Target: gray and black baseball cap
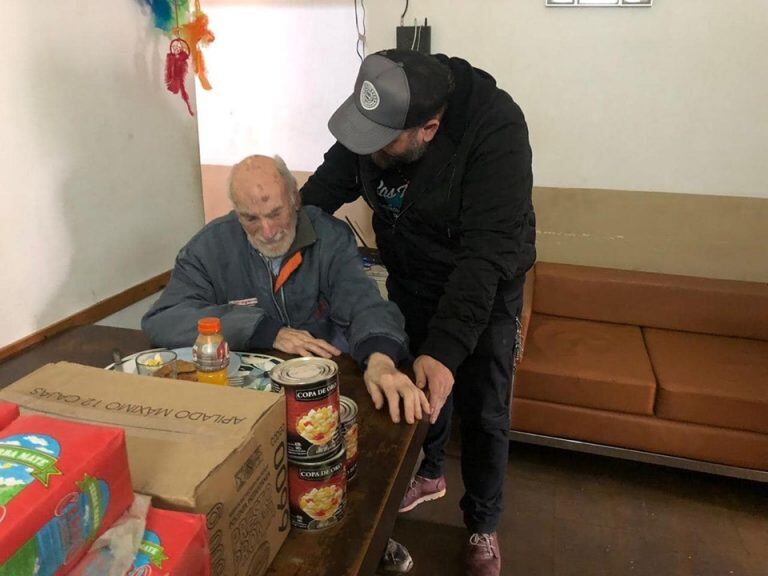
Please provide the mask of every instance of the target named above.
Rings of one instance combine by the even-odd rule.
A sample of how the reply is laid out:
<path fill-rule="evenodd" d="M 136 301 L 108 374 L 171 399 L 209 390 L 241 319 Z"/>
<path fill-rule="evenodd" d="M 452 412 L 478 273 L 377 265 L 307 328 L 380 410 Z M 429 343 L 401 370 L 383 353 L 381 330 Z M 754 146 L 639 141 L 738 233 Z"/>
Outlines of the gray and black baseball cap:
<path fill-rule="evenodd" d="M 328 126 L 335 138 L 351 151 L 361 155 L 370 154 L 390 144 L 405 130 L 422 124 L 434 115 L 447 101 L 454 85 L 450 69 L 435 58 L 415 51 L 397 50 L 386 50 L 366 57 L 360 67 L 353 94 L 338 108 L 329 121 Z"/>

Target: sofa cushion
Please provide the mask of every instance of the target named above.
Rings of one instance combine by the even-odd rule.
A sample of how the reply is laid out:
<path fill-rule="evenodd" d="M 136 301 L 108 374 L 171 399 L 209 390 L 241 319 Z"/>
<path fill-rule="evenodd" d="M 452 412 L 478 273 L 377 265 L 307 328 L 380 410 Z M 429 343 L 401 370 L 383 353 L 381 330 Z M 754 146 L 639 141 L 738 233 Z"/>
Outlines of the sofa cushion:
<path fill-rule="evenodd" d="M 643 416 L 514 398 L 511 407 L 511 426 L 513 430 L 656 453 L 740 467 L 768 470 L 768 435 L 736 430 L 668 420 L 650 416 Z"/>
<path fill-rule="evenodd" d="M 641 414 L 653 414 L 656 383 L 643 341 L 641 330 L 637 327 L 563 318 L 533 314 L 528 332 L 525 355 L 518 370 L 514 388 L 515 396 L 525 398 L 600 409 Z"/>
<path fill-rule="evenodd" d="M 656 415 L 663 418 L 759 432 L 768 434 L 768 342 L 644 328 L 646 343 L 658 383 Z"/>
<path fill-rule="evenodd" d="M 536 292 L 534 302 L 534 312 L 552 315 L 692 332 L 768 340 L 768 284 L 692 277 L 550 263 L 538 263 L 536 267 Z"/>

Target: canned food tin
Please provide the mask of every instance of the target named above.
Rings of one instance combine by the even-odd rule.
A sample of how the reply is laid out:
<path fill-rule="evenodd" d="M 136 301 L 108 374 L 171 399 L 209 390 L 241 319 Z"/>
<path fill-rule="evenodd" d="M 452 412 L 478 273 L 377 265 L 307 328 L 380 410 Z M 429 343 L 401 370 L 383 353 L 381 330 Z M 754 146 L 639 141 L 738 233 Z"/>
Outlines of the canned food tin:
<path fill-rule="evenodd" d="M 286 401 L 287 452 L 289 459 L 307 461 L 321 461 L 338 452 L 342 445 L 342 437 L 340 428 L 339 411 L 338 370 L 335 362 L 322 358 L 309 357 L 291 359 L 273 368 L 269 374 L 275 386 L 284 390 Z"/>
<path fill-rule="evenodd" d="M 345 396 L 340 396 L 340 417 L 342 432 L 345 444 L 346 458 L 347 480 L 351 481 L 356 475 L 358 459 L 358 426 L 357 419 L 358 409 L 357 405 L 352 399 Z"/>
<path fill-rule="evenodd" d="M 347 479 L 345 463 L 345 451 L 342 449 L 334 456 L 322 462 L 313 463 L 292 461 L 288 461 L 289 493 L 291 524 L 297 529 L 313 531 L 324 529 L 337 523 L 343 518 L 346 505 L 346 485 Z"/>

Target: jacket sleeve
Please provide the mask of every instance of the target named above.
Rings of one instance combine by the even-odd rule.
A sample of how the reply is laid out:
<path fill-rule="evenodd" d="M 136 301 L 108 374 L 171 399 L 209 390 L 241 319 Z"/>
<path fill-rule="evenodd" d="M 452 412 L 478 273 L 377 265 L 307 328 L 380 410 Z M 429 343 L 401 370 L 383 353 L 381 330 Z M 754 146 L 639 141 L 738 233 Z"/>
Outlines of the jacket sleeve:
<path fill-rule="evenodd" d="M 339 221 L 334 221 L 334 247 L 327 270 L 327 279 L 325 283 L 332 321 L 344 328 L 350 347 L 350 355 L 363 366 L 372 352 L 379 352 L 387 355 L 397 364 L 408 356 L 407 339 L 404 329 L 404 319 L 398 307 L 392 302 L 383 299 L 374 280 L 365 275 L 352 233 L 346 225 Z"/>
<path fill-rule="evenodd" d="M 178 255 L 170 281 L 160 297 L 142 319 L 142 328 L 154 345 L 170 348 L 192 346 L 197 336 L 197 322 L 200 318 L 211 316 L 220 318 L 223 336 L 231 349 L 241 351 L 257 348 L 271 348 L 277 333 L 282 326 L 280 322 L 266 315 L 263 309 L 253 306 L 240 306 L 217 303 L 216 289 L 203 261 L 188 244 Z"/>
<path fill-rule="evenodd" d="M 360 195 L 360 188 L 357 177 L 357 155 L 350 151 L 337 141 L 325 154 L 324 161 L 317 169 L 301 189 L 302 201 L 305 205 L 314 205 L 319 207 L 328 214 L 332 214 L 344 204 L 355 201 Z"/>
<path fill-rule="evenodd" d="M 500 279 L 512 279 L 517 272 L 532 215 L 531 193 L 532 187 L 531 153 L 525 121 L 517 106 L 509 99 L 505 105 L 510 107 L 505 122 L 497 122 L 495 128 L 483 130 L 470 154 L 462 186 L 461 237 L 456 266 L 449 279 L 435 314 L 430 322 L 428 336 L 418 352 L 436 358 L 454 373 L 466 357 L 473 352 L 481 334 L 487 326 Z"/>

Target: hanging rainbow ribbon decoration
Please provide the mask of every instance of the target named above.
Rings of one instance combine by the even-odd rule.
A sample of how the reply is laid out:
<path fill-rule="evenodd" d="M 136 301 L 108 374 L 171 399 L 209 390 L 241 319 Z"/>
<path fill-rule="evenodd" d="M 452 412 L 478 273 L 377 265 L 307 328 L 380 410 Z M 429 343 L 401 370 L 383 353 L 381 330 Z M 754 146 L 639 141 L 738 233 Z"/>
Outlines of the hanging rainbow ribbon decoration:
<path fill-rule="evenodd" d="M 190 15 L 189 0 L 143 0 L 151 10 L 155 25 L 171 38 L 168 54 L 166 56 L 165 79 L 167 89 L 174 94 L 180 94 L 186 105 L 190 114 L 194 116 L 185 85 L 186 77 L 191 57 L 194 70 L 200 81 L 202 87 L 207 90 L 211 89 L 201 48 L 211 43 L 216 38 L 208 28 L 208 17 L 201 9 L 199 0 L 195 0 L 194 10 Z"/>
<path fill-rule="evenodd" d="M 205 63 L 200 45 L 204 47 L 208 45 L 216 39 L 213 34 L 208 28 L 208 16 L 200 9 L 200 0 L 195 0 L 195 8 L 191 16 L 191 20 L 187 23 L 181 26 L 181 35 L 189 46 L 195 71 L 202 87 L 206 90 L 211 90 L 211 86 L 207 76 Z"/>
<path fill-rule="evenodd" d="M 144 0 L 144 2 L 149 8 L 152 14 L 155 26 L 164 31 L 167 35 L 171 35 L 175 19 L 176 8 L 181 8 L 183 14 L 187 13 L 188 7 L 188 0 Z"/>

